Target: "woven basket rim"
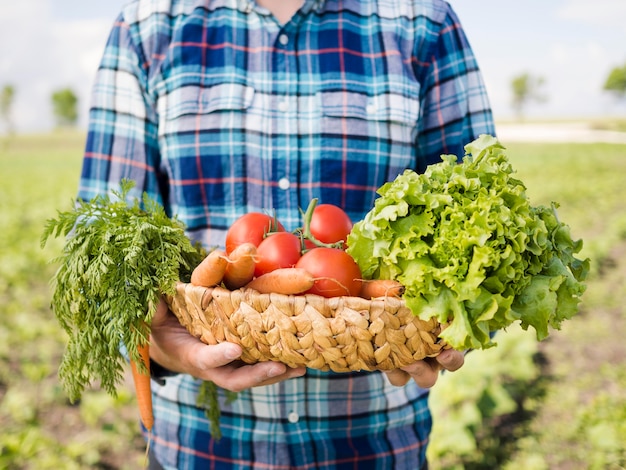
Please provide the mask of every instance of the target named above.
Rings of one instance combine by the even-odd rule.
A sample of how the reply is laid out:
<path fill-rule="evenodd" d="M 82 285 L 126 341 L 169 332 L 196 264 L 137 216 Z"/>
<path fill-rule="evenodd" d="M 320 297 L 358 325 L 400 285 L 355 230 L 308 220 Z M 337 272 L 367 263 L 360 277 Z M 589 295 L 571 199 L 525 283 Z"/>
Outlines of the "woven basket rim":
<path fill-rule="evenodd" d="M 422 320 L 413 314 L 401 298 L 383 297 L 370 300 L 351 296 L 325 298 L 314 294 L 289 295 L 272 293 L 266 294 L 244 288 L 231 291 L 223 287 L 203 287 L 178 281 L 175 296 L 165 296 L 172 311 L 191 334 L 207 344 L 215 344 L 225 341 L 237 343 L 243 348 L 242 361 L 249 363 L 271 360 L 283 362 L 292 367 L 303 365 L 310 368 L 340 372 L 363 370 L 389 370 L 408 365 L 426 357 L 436 356 L 447 345 L 438 337 L 444 326 L 434 319 Z"/>

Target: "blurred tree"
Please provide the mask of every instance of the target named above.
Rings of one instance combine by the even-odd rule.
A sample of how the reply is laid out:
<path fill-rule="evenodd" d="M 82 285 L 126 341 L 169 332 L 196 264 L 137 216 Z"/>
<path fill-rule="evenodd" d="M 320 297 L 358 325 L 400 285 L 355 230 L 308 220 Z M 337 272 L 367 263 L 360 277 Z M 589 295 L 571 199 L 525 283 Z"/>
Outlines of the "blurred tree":
<path fill-rule="evenodd" d="M 12 117 L 12 113 L 13 103 L 15 95 L 15 89 L 13 85 L 7 84 L 2 89 L 0 96 L 0 116 L 4 122 L 7 134 L 14 134 L 14 126 Z"/>
<path fill-rule="evenodd" d="M 512 92 L 513 94 L 512 105 L 518 117 L 522 118 L 525 107 L 531 100 L 542 103 L 548 99 L 539 91 L 545 83 L 544 77 L 536 77 L 527 73 L 523 73 L 513 78 L 511 82 Z"/>
<path fill-rule="evenodd" d="M 608 76 L 604 85 L 603 89 L 615 95 L 619 98 L 626 98 L 626 62 L 623 66 L 619 66 L 612 69 Z"/>
<path fill-rule="evenodd" d="M 74 92 L 69 88 L 65 88 L 57 91 L 52 94 L 52 102 L 54 115 L 58 126 L 63 127 L 74 127 L 78 118 L 77 107 L 78 99 Z"/>

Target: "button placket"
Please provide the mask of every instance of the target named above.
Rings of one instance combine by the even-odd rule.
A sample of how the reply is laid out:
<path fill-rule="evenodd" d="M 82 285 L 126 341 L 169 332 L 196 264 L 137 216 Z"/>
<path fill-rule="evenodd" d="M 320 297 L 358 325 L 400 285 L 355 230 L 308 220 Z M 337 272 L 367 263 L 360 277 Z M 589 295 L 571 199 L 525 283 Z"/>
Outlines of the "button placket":
<path fill-rule="evenodd" d="M 299 152 L 297 132 L 298 124 L 298 104 L 296 80 L 292 79 L 297 75 L 296 45 L 293 27 L 293 21 L 282 26 L 277 32 L 273 43 L 274 47 L 272 64 L 273 72 L 277 78 L 273 81 L 272 92 L 272 99 L 274 110 L 273 117 L 274 121 L 273 128 L 274 158 L 281 162 L 273 168 L 274 185 L 276 201 L 282 201 L 288 207 L 297 206 L 298 191 L 297 193 L 298 175 L 297 152 Z"/>

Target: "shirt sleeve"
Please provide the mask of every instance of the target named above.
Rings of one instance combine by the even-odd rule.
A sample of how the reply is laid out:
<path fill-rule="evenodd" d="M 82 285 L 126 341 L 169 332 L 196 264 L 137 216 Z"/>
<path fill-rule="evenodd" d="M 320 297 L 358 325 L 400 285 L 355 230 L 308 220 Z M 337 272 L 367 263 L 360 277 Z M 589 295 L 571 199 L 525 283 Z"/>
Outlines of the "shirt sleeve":
<path fill-rule="evenodd" d="M 148 91 L 148 60 L 137 39 L 138 35 L 133 33 L 131 25 L 120 15 L 114 24 L 108 39 L 93 85 L 86 143 L 78 197 L 84 199 L 90 199 L 97 195 L 119 188 L 121 179 L 129 179 L 135 181 L 135 187 L 128 197 L 140 197 L 144 192 L 163 205 L 167 195 L 167 182 L 159 173 L 160 155 L 158 145 L 157 119 L 154 102 Z"/>
<path fill-rule="evenodd" d="M 419 45 L 419 50 L 415 51 L 416 74 L 421 83 L 421 104 L 417 143 L 418 165 L 417 170 L 423 171 L 426 165 L 439 162 L 441 154 L 452 154 L 462 157 L 464 153 L 464 146 L 482 134 L 496 134 L 492 114 L 484 82 L 475 57 L 464 31 L 456 15 L 448 3 L 441 2 L 441 15 L 431 42 Z"/>

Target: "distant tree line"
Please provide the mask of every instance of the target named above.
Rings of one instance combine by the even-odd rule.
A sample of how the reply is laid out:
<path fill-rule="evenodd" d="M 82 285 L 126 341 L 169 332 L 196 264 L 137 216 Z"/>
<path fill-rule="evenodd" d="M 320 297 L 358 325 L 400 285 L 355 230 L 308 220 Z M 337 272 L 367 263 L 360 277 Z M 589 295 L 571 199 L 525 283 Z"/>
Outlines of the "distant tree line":
<path fill-rule="evenodd" d="M 542 76 L 537 76 L 527 73 L 523 73 L 514 77 L 511 81 L 512 100 L 511 105 L 519 118 L 523 117 L 524 110 L 531 101 L 545 102 L 548 98 L 541 93 L 541 89 L 545 84 L 545 80 Z M 614 67 L 609 73 L 603 86 L 603 90 L 614 95 L 618 100 L 626 99 L 626 62 L 623 65 Z"/>
<path fill-rule="evenodd" d="M 71 88 L 64 88 L 52 92 L 51 99 L 52 110 L 55 121 L 57 127 L 75 127 L 78 120 L 78 98 Z M 0 93 L 0 118 L 4 125 L 7 134 L 12 135 L 15 131 L 15 127 L 13 119 L 13 109 L 16 93 L 16 89 L 14 85 L 10 84 L 5 84 Z"/>

